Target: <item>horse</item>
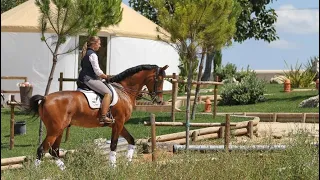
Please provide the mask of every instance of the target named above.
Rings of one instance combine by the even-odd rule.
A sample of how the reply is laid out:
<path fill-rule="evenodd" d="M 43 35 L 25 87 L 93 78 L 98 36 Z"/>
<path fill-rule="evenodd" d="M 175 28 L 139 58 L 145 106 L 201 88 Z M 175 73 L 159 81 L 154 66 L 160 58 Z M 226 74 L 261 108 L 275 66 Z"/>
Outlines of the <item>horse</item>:
<path fill-rule="evenodd" d="M 99 114 L 99 108 L 93 109 L 88 105 L 88 101 L 83 93 L 79 91 L 60 91 L 52 93 L 46 96 L 39 95 L 35 95 L 30 98 L 29 110 L 39 117 L 43 122 L 47 130 L 46 136 L 41 145 L 39 145 L 35 162 L 35 166 L 39 167 L 44 154 L 49 150 L 49 152 L 54 158 L 58 167 L 62 170 L 66 168 L 64 164 L 60 159 L 59 154 L 59 148 L 64 129 L 70 126 L 78 126 L 87 128 L 91 128 L 107 126 L 112 128 L 111 140 L 109 158 L 110 164 L 112 167 L 116 167 L 116 151 L 118 140 L 120 135 L 126 139 L 128 143 L 127 160 L 131 163 L 135 147 L 135 140 L 124 126 L 125 123 L 130 119 L 137 96 L 141 93 L 142 89 L 145 85 L 148 89 L 148 93 L 151 97 L 152 103 L 163 104 L 163 82 L 166 75 L 165 71 L 168 67 L 168 65 L 161 67 L 154 65 L 143 64 L 130 68 L 110 78 L 109 82 L 114 88 L 118 95 L 118 102 L 110 108 L 110 112 L 115 120 L 114 123 L 101 125 L 98 120 Z"/>

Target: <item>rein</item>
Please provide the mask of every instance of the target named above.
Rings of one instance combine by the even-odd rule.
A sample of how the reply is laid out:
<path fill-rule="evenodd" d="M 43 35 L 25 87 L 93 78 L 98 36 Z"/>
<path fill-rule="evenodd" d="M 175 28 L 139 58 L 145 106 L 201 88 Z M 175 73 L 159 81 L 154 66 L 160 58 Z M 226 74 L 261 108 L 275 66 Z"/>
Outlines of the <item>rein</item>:
<path fill-rule="evenodd" d="M 151 92 L 139 91 L 129 88 L 124 88 L 121 84 L 117 83 L 112 83 L 112 85 L 114 85 L 123 92 L 127 94 L 128 96 L 128 94 L 134 96 L 136 98 L 138 97 L 140 93 L 143 94 L 147 94 L 151 96 L 152 97 L 154 98 L 149 99 L 145 97 L 142 96 L 141 98 L 148 101 L 152 102 L 154 101 L 156 97 L 151 95 L 155 92 L 149 93 Z M 138 92 L 138 95 L 135 95 L 134 92 Z"/>
<path fill-rule="evenodd" d="M 154 102 L 158 96 L 156 95 L 160 93 L 164 91 L 158 91 L 158 87 L 159 79 L 158 81 L 159 72 L 160 68 L 158 67 L 154 76 L 154 85 L 153 92 L 146 92 L 139 90 L 139 91 L 129 88 L 124 88 L 121 84 L 117 83 L 115 83 L 118 88 L 127 94 L 129 94 L 135 97 L 136 99 L 140 93 L 141 94 L 147 94 L 151 96 L 151 99 L 146 98 L 142 96 L 141 98 L 146 100 L 149 101 Z M 136 92 L 138 95 L 134 95 L 133 92 Z"/>

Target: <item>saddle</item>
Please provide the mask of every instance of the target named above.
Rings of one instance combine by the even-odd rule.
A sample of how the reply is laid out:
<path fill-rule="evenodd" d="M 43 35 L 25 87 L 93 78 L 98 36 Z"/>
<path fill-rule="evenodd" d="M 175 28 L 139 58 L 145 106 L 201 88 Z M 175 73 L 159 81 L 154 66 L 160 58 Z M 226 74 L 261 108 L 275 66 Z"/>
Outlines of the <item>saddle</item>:
<path fill-rule="evenodd" d="M 102 95 L 96 92 L 91 89 L 86 85 L 83 83 L 79 81 L 77 81 L 77 87 L 78 85 L 77 91 L 78 91 L 82 92 L 85 96 L 89 105 L 90 108 L 95 109 L 99 109 L 101 108 L 102 100 L 104 95 Z M 111 119 L 113 119 L 111 112 L 112 107 L 117 103 L 119 98 L 117 93 L 112 85 L 105 83 L 105 84 L 111 91 L 112 92 L 111 99 L 110 107 L 108 111 L 107 116 L 108 117 Z"/>

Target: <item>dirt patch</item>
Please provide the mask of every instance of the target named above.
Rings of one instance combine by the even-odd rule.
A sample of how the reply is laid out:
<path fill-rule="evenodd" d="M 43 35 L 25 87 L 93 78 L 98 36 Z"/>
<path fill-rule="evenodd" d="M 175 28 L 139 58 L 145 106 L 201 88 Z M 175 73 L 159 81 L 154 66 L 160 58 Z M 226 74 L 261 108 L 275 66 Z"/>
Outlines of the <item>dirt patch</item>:
<path fill-rule="evenodd" d="M 173 152 L 169 152 L 164 150 L 158 149 L 156 152 L 156 161 L 161 161 L 171 159 L 172 155 L 173 157 Z M 142 154 L 138 156 L 140 156 L 139 159 L 140 162 L 151 162 L 152 160 L 152 153 L 147 153 L 149 154 Z"/>
<path fill-rule="evenodd" d="M 231 142 L 236 143 L 244 143 L 259 144 L 268 143 L 275 144 L 284 143 L 289 141 L 293 139 L 293 134 L 297 134 L 306 133 L 310 136 L 314 138 L 315 142 L 318 143 L 319 141 L 319 124 L 317 123 L 290 123 L 270 122 L 259 122 L 257 126 L 258 130 L 255 137 L 251 139 L 249 137 L 245 136 L 240 136 L 235 138 L 236 140 Z"/>
<path fill-rule="evenodd" d="M 314 136 L 319 136 L 319 124 L 317 123 L 290 123 L 270 122 L 259 122 L 257 126 L 258 126 L 258 135 L 261 136 L 273 136 L 277 135 L 288 136 L 289 134 L 293 134 L 303 132 L 307 132 Z"/>

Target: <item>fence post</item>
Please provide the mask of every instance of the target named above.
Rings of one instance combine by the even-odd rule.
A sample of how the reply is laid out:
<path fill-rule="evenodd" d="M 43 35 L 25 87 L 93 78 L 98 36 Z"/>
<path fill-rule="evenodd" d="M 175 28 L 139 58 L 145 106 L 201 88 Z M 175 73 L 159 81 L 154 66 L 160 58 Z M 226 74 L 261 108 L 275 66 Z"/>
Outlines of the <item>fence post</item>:
<path fill-rule="evenodd" d="M 248 135 L 252 140 L 253 137 L 253 122 L 251 119 L 248 123 L 247 129 Z"/>
<path fill-rule="evenodd" d="M 215 84 L 214 87 L 214 103 L 213 114 L 213 118 L 215 118 L 217 114 L 217 86 L 219 86 Z M 218 76 L 216 76 L 216 82 L 218 82 Z"/>
<path fill-rule="evenodd" d="M 225 130 L 225 139 L 224 148 L 226 152 L 229 152 L 230 134 L 230 114 L 226 114 Z"/>
<path fill-rule="evenodd" d="M 151 141 L 152 145 L 151 143 L 152 155 L 152 161 L 156 161 L 156 151 L 155 153 L 156 149 L 155 151 L 156 147 L 156 130 L 155 119 L 155 115 L 153 114 L 150 115 L 151 132 Z"/>
<path fill-rule="evenodd" d="M 223 138 L 225 133 L 225 126 L 221 126 L 219 129 L 219 136 L 217 137 L 222 138 Z"/>
<path fill-rule="evenodd" d="M 62 91 L 63 89 L 63 72 L 60 72 L 59 85 L 59 91 Z"/>
<path fill-rule="evenodd" d="M 273 113 L 273 122 L 276 122 L 277 120 L 277 113 Z"/>
<path fill-rule="evenodd" d="M 14 116 L 15 118 L 14 111 L 14 105 L 10 103 L 11 108 L 11 112 L 10 127 L 10 150 L 12 150 L 14 146 L 14 122 L 15 124 Z M 15 96 L 13 95 L 11 95 L 10 102 L 15 101 Z"/>
<path fill-rule="evenodd" d="M 306 119 L 306 113 L 302 113 L 302 123 L 305 123 Z"/>
<path fill-rule="evenodd" d="M 177 96 L 178 86 L 178 82 L 172 82 L 172 100 L 171 115 L 171 121 L 174 122 L 175 122 L 175 107 Z M 172 79 L 178 79 L 178 75 L 177 77 L 176 73 L 173 73 L 172 77 L 173 75 Z"/>
<path fill-rule="evenodd" d="M 192 136 L 192 141 L 195 142 L 198 140 L 199 132 L 197 131 L 193 131 Z"/>

